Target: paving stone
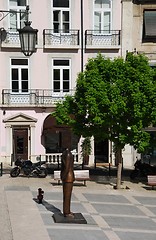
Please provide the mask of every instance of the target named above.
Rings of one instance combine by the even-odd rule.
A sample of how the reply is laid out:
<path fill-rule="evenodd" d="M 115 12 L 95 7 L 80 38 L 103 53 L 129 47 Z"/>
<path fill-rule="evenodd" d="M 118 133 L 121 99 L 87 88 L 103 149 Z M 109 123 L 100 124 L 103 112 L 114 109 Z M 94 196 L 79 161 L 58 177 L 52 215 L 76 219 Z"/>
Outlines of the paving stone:
<path fill-rule="evenodd" d="M 6 186 L 5 189 L 7 191 L 30 191 L 30 188 L 26 186 Z"/>
<path fill-rule="evenodd" d="M 131 203 L 128 200 L 128 199 L 121 195 L 115 195 L 109 194 L 111 195 L 107 194 L 109 195 L 102 194 L 98 194 L 94 193 L 95 194 L 89 194 L 85 193 L 84 195 L 88 201 L 93 202 L 104 202 L 102 203 L 106 202 L 125 203 Z"/>
<path fill-rule="evenodd" d="M 125 231 L 127 232 L 117 232 L 115 233 L 119 236 L 120 240 L 142 240 L 140 239 L 147 240 L 155 240 L 156 238 L 156 233 L 149 233 L 149 232 L 147 233 L 143 232 L 145 233 L 138 232 L 140 233 L 136 232 L 129 232 Z"/>
<path fill-rule="evenodd" d="M 147 197 L 143 196 L 145 197 L 139 196 L 135 196 L 134 198 L 139 202 L 142 204 L 147 205 L 155 205 L 156 207 L 156 201 L 155 197 L 151 197 L 145 196 Z M 148 193 L 147 194 L 148 196 Z"/>
<path fill-rule="evenodd" d="M 144 218 L 135 217 L 117 216 L 104 216 L 103 218 L 108 224 L 111 228 L 119 228 L 124 229 L 124 228 L 132 230 L 132 229 L 134 230 L 138 229 L 143 231 L 146 230 L 156 230 L 156 223 L 149 218 L 144 217 Z"/>
<path fill-rule="evenodd" d="M 147 207 L 146 205 L 146 208 L 150 210 L 152 213 L 156 215 L 156 207 Z"/>
<path fill-rule="evenodd" d="M 84 240 L 109 240 L 105 234 L 102 230 L 93 230 L 87 229 L 89 230 L 83 229 L 71 229 L 71 227 L 68 227 L 68 229 L 59 229 L 59 231 L 54 229 L 48 229 L 48 232 L 51 238 L 51 240 L 57 239 L 58 240 L 77 240 L 83 239 Z"/>
<path fill-rule="evenodd" d="M 113 204 L 104 204 L 106 203 L 101 204 L 95 203 L 97 204 L 92 204 L 93 206 L 97 211 L 98 212 L 102 214 L 102 213 L 105 214 L 110 214 L 108 215 L 112 214 L 125 215 L 144 215 L 142 211 L 139 210 L 136 206 L 128 205 L 120 205 L 115 203 Z"/>

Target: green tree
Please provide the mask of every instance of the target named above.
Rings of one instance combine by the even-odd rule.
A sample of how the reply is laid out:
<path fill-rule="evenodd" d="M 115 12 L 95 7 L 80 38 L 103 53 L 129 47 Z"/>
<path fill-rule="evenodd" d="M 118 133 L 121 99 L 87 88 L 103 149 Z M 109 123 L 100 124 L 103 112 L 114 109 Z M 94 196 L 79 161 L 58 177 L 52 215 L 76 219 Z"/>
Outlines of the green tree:
<path fill-rule="evenodd" d="M 68 96 L 64 101 L 57 104 L 56 110 L 53 114 L 56 118 L 59 124 L 66 124 L 72 127 L 73 130 L 76 134 L 85 136 L 94 136 L 100 140 L 108 139 L 114 143 L 116 161 L 118 166 L 117 177 L 117 188 L 120 188 L 121 184 L 121 178 L 122 150 L 126 144 L 132 145 L 140 152 L 144 152 L 148 146 L 150 137 L 151 136 L 143 129 L 156 121 L 156 98 L 155 71 L 149 66 L 148 59 L 143 55 L 135 55 L 131 53 L 127 53 L 126 59 L 121 58 L 117 58 L 113 60 L 104 57 L 99 53 L 96 58 L 89 59 L 84 72 L 78 75 L 76 90 L 74 96 Z"/>

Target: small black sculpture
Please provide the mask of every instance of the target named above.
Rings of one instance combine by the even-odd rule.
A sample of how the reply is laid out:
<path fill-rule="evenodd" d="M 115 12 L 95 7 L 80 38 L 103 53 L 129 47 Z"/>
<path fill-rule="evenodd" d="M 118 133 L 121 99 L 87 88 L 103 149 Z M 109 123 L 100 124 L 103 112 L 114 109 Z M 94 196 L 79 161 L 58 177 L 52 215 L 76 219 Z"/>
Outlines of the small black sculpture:
<path fill-rule="evenodd" d="M 38 196 L 37 197 L 39 205 L 40 204 L 42 204 L 42 203 L 44 192 L 41 187 L 40 189 L 39 187 L 38 192 Z"/>

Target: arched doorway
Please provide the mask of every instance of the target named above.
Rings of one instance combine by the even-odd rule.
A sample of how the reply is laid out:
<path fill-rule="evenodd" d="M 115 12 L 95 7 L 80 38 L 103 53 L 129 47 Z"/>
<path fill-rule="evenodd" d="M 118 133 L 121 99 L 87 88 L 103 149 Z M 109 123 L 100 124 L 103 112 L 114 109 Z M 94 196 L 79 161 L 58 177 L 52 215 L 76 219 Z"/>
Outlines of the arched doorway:
<path fill-rule="evenodd" d="M 62 153 L 64 149 L 68 148 L 67 147 L 72 151 L 78 152 L 77 151 L 77 147 L 79 139 L 78 137 L 73 134 L 70 127 L 63 125 L 57 125 L 55 118 L 51 115 L 49 115 L 45 120 L 43 126 L 43 131 L 42 135 L 43 141 L 43 145 L 45 148 L 47 154 L 50 153 Z"/>

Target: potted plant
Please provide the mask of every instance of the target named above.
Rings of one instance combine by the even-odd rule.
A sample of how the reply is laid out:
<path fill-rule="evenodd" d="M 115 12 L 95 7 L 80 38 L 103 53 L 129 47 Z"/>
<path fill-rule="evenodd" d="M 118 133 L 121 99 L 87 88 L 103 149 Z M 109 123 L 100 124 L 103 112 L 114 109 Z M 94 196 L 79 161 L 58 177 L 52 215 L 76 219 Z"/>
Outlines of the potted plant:
<path fill-rule="evenodd" d="M 83 165 L 88 165 L 89 161 L 89 156 L 91 153 L 92 148 L 91 145 L 91 139 L 90 137 L 86 137 L 86 139 L 85 137 L 81 144 L 81 152 L 83 160 Z"/>

